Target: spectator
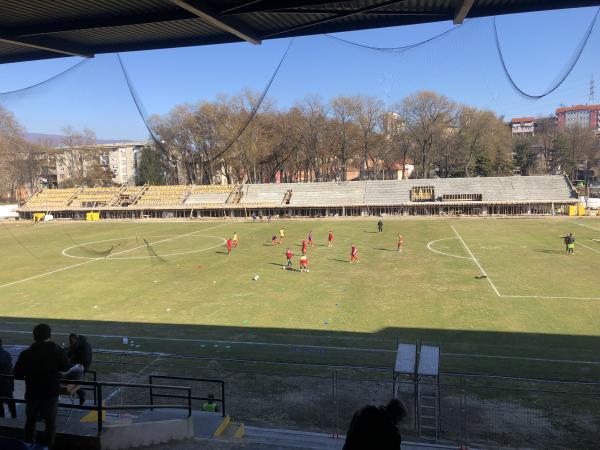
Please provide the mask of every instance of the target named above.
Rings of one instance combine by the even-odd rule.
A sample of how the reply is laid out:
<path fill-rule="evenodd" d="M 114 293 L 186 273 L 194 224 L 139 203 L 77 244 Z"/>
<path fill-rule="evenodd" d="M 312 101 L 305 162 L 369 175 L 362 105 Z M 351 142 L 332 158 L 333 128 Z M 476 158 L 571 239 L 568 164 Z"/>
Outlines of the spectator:
<path fill-rule="evenodd" d="M 202 405 L 202 410 L 208 412 L 218 412 L 219 408 L 217 404 L 215 403 L 213 394 L 209 394 L 208 397 L 208 401 Z"/>
<path fill-rule="evenodd" d="M 25 379 L 26 391 L 25 390 L 26 410 L 25 439 L 26 443 L 33 443 L 35 434 L 36 422 L 39 416 L 45 421 L 46 443 L 49 449 L 53 448 L 56 431 L 55 423 L 58 405 L 61 372 L 69 370 L 69 363 L 65 351 L 58 345 L 50 340 L 51 336 L 51 327 L 46 324 L 38 324 L 33 330 L 34 343 L 20 354 L 14 368 L 14 374 L 16 379 Z"/>
<path fill-rule="evenodd" d="M 92 349 L 85 336 L 72 333 L 69 336 L 69 346 L 67 354 L 71 367 L 65 376 L 66 379 L 73 380 L 81 380 L 87 370 L 89 370 L 92 360 Z M 74 393 L 78 396 L 80 405 L 85 404 L 86 392 L 78 386 L 70 385 L 70 390 L 68 386 L 69 393 Z"/>
<path fill-rule="evenodd" d="M 401 447 L 401 436 L 398 426 L 399 422 L 403 420 L 407 413 L 406 409 L 402 402 L 396 399 L 392 399 L 386 406 L 377 407 L 370 405 L 365 406 L 354 414 L 349 428 L 347 434 L 343 450 L 368 450 L 372 449 L 385 450 L 399 450 Z"/>
<path fill-rule="evenodd" d="M 12 418 L 16 418 L 16 405 L 14 400 L 9 400 L 13 398 L 14 384 L 12 377 L 13 373 L 13 368 L 11 355 L 2 347 L 2 341 L 0 338 L 0 375 L 7 375 L 0 377 L 0 397 L 5 397 L 10 399 L 8 400 L 0 400 L 0 418 L 5 418 L 4 403 L 6 403 Z"/>

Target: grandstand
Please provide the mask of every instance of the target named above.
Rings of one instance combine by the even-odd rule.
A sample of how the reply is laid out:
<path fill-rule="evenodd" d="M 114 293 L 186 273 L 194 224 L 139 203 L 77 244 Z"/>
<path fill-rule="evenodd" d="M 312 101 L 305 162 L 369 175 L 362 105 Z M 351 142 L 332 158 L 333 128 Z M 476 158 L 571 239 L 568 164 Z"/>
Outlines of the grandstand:
<path fill-rule="evenodd" d="M 233 186 L 221 185 L 208 185 L 206 186 L 192 186 L 188 195 L 183 202 L 186 205 L 220 204 L 227 203 L 229 197 L 234 190 Z"/>
<path fill-rule="evenodd" d="M 85 187 L 77 192 L 77 193 L 70 202 L 68 206 L 95 207 L 113 205 L 118 198 L 118 195 L 122 188 L 114 187 L 95 187 L 91 188 Z"/>
<path fill-rule="evenodd" d="M 251 215 L 314 216 L 346 216 L 390 214 L 411 215 L 514 215 L 566 213 L 566 206 L 577 204 L 577 197 L 569 180 L 562 176 L 506 177 L 429 179 L 340 182 L 261 184 L 250 184 L 235 186 L 147 186 L 42 190 L 33 195 L 19 210 L 21 217 L 30 218 L 34 212 L 50 211 L 57 217 L 68 218 L 81 217 L 81 213 L 92 209 L 100 211 L 102 218 L 169 217 L 243 217 Z"/>

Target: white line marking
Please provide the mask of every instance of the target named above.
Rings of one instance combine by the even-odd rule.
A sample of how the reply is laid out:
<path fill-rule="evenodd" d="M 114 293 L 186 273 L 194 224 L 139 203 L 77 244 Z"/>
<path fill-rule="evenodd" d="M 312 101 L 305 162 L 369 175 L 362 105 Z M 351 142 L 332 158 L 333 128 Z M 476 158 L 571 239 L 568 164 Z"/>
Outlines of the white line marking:
<path fill-rule="evenodd" d="M 558 363 L 575 364 L 579 364 L 600 365 L 600 361 L 588 361 L 574 360 L 552 359 L 543 358 L 525 357 L 510 356 L 490 355 L 476 354 L 454 353 L 448 353 L 442 352 L 442 355 L 447 356 L 477 358 L 501 359 L 510 360 L 519 360 L 528 361 L 547 362 Z"/>
<path fill-rule="evenodd" d="M 431 247 L 431 245 L 437 242 L 448 240 L 453 240 L 457 238 L 455 237 L 451 237 L 449 238 L 445 238 L 431 241 L 427 244 L 427 248 L 432 252 L 456 258 L 465 259 L 470 259 L 472 258 L 452 254 L 437 250 Z"/>
<path fill-rule="evenodd" d="M 23 279 L 16 281 L 4 284 L 5 285 L 0 285 L 0 288 L 2 288 L 21 283 L 42 277 L 73 268 L 88 264 L 97 260 L 98 259 L 92 259 L 76 264 L 57 269 L 52 271 L 40 274 Z M 103 259 L 105 258 L 100 258 Z"/>
<path fill-rule="evenodd" d="M 101 260 L 105 260 L 109 258 L 102 257 L 93 259 L 69 266 L 64 267 L 51 271 L 29 277 L 23 279 L 0 285 L 0 289 L 6 287 L 18 284 L 35 279 L 56 273 L 87 264 L 97 261 Z M 191 234 L 201 232 L 213 228 L 230 224 L 220 224 L 214 226 L 191 232 L 180 235 L 177 237 L 183 237 Z M 125 253 L 136 249 L 145 247 L 146 245 L 136 247 L 119 252 L 113 254 L 113 256 Z M 176 237 L 158 241 L 152 243 L 155 244 L 160 242 L 164 242 L 168 240 L 176 239 Z"/>
<path fill-rule="evenodd" d="M 250 341 L 212 340 L 204 340 L 180 338 L 170 338 L 131 336 L 127 337 L 137 340 L 150 340 L 181 341 L 195 343 L 241 344 L 245 345 L 289 347 L 318 349 L 331 350 L 341 350 L 396 354 L 396 350 L 345 347 L 333 346 L 320 346 L 300 344 L 291 344 Z M 600 361 L 575 360 L 565 359 L 554 359 L 518 356 L 488 355 L 480 354 L 441 352 L 443 356 L 476 358 L 534 361 L 543 362 L 600 365 Z M 0 333 L 9 333 L 30 335 L 32 331 L 10 330 L 4 330 L 0 329 Z M 113 337 L 121 339 L 124 336 L 101 335 L 85 333 L 86 336 L 91 337 L 111 338 Z M 130 352 L 127 350 L 117 350 L 99 348 L 100 353 Z M 157 352 L 134 351 L 133 354 L 156 356 Z M 178 356 L 177 354 L 160 352 L 160 357 Z M 53 332 L 54 335 L 68 336 L 69 333 Z M 22 350 L 28 347 L 12 345 L 7 347 L 18 347 Z M 149 364 L 155 364 L 156 360 Z"/>
<path fill-rule="evenodd" d="M 468 247 L 463 239 L 456 230 L 452 224 L 451 227 L 454 232 L 463 245 L 473 261 L 474 261 L 482 273 L 486 278 L 492 288 L 498 297 L 502 297 L 498 290 L 483 268 L 474 255 Z"/>
<path fill-rule="evenodd" d="M 572 222 L 576 225 L 588 228 L 596 231 L 600 231 L 600 228 L 596 228 L 586 224 L 576 222 Z"/>
<path fill-rule="evenodd" d="M 208 235 L 193 235 L 193 237 L 203 237 L 219 239 L 223 241 L 218 244 L 210 247 L 182 252 L 163 254 L 158 255 L 136 256 L 113 258 L 110 259 L 147 259 L 149 258 L 177 256 L 201 252 L 213 249 L 225 245 L 226 241 L 223 237 Z M 115 241 L 126 239 L 134 239 L 135 237 L 121 238 L 115 238 L 89 242 L 84 243 L 72 246 L 67 248 L 62 251 L 63 255 L 71 258 L 84 259 L 101 259 L 95 257 L 79 256 L 68 253 L 68 250 L 79 247 L 92 244 Z M 173 239 L 184 237 L 183 235 L 165 235 L 161 236 L 145 236 L 151 238 L 156 237 L 175 236 Z M 149 245 L 153 245 L 161 242 L 165 242 L 168 240 L 163 240 L 161 241 L 149 242 Z M 145 247 L 145 245 L 127 250 L 125 251 L 130 251 Z M 106 259 L 109 259 L 113 255 L 119 254 L 123 252 L 119 252 L 107 256 Z"/>
<path fill-rule="evenodd" d="M 596 253 L 599 253 L 600 255 L 600 251 L 597 250 L 584 244 L 580 242 L 575 243 L 578 244 Z"/>
<path fill-rule="evenodd" d="M 504 295 L 504 294 L 500 296 L 503 298 L 529 298 L 552 299 L 558 299 L 581 300 L 600 300 L 600 297 L 581 297 L 559 296 L 551 296 L 529 295 Z"/>

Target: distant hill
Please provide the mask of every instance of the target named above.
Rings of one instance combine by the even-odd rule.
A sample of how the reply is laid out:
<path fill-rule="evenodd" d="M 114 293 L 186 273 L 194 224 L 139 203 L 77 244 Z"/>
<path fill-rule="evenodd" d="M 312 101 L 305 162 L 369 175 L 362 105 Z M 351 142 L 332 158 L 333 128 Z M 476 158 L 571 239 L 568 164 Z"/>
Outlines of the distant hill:
<path fill-rule="evenodd" d="M 35 133 L 24 133 L 23 135 L 26 140 L 32 143 L 37 144 L 47 144 L 53 147 L 62 145 L 65 137 L 66 136 L 53 134 Z M 95 143 L 101 144 L 105 144 L 119 142 L 129 142 L 132 140 L 118 139 L 97 139 Z"/>

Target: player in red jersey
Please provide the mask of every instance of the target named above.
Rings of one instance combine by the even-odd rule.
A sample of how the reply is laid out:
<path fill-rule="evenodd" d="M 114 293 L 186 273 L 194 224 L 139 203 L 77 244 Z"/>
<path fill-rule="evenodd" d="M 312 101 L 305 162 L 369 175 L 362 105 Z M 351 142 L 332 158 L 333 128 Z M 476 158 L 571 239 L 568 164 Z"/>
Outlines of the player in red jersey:
<path fill-rule="evenodd" d="M 328 236 L 328 247 L 333 247 L 333 243 L 334 237 L 333 233 L 330 229 Z"/>
<path fill-rule="evenodd" d="M 300 257 L 300 271 L 303 272 L 309 272 L 308 265 L 308 261 L 307 256 L 308 255 L 304 254 Z"/>
<path fill-rule="evenodd" d="M 353 262 L 357 263 L 359 262 L 358 255 L 358 250 L 355 244 L 353 244 L 351 248 L 351 252 L 350 263 L 354 263 Z"/>
<path fill-rule="evenodd" d="M 226 241 L 227 251 L 228 256 L 231 253 L 232 249 L 232 240 L 231 238 Z"/>
<path fill-rule="evenodd" d="M 313 246 L 314 245 L 313 240 L 313 236 L 312 231 L 309 231 L 308 238 L 308 244 L 309 246 Z"/>
<path fill-rule="evenodd" d="M 307 251 L 307 244 L 306 240 L 302 240 L 302 254 L 305 255 Z"/>
<path fill-rule="evenodd" d="M 287 263 L 285 267 L 281 267 L 287 269 L 292 269 L 292 258 L 294 255 L 290 248 L 287 248 L 285 255 L 287 259 Z"/>

